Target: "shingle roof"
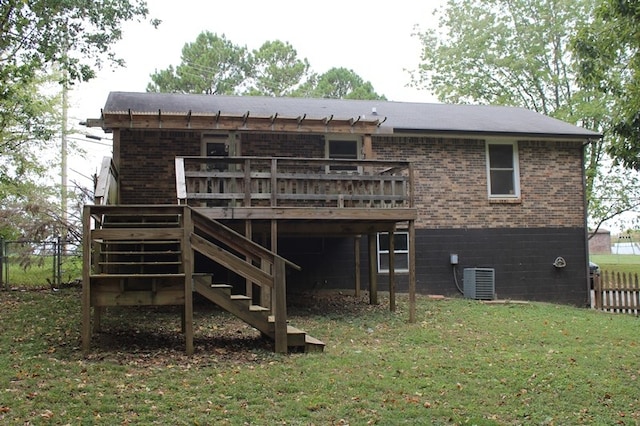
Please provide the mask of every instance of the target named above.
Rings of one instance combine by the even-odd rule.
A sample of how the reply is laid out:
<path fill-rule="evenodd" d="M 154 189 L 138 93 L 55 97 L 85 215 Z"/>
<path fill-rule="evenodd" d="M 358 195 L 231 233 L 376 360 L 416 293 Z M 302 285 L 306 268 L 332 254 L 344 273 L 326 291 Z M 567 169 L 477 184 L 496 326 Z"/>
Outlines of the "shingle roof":
<path fill-rule="evenodd" d="M 383 127 L 392 129 L 394 133 L 468 134 L 517 135 L 579 139 L 596 139 L 602 137 L 598 133 L 522 108 L 500 106 L 397 102 L 374 100 L 347 100 L 333 99 L 200 95 L 160 93 L 111 92 L 103 109 L 104 114 L 132 111 L 139 113 L 157 113 L 160 109 L 163 115 L 172 114 L 185 114 L 190 111 L 195 114 L 217 114 L 242 115 L 248 112 L 253 116 L 269 117 L 277 113 L 279 117 L 297 117 L 305 114 L 309 118 L 322 118 L 332 116 L 344 119 L 361 117 L 370 120 L 375 119 L 384 120 Z"/>

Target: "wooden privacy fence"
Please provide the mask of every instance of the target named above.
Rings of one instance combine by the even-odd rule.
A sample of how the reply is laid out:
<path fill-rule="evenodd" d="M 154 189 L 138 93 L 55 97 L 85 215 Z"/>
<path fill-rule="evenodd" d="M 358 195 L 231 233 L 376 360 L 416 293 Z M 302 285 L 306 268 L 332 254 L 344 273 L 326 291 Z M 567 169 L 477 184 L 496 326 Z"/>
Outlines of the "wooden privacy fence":
<path fill-rule="evenodd" d="M 640 287 L 638 274 L 629 274 L 604 271 L 601 275 L 594 277 L 594 287 L 593 308 L 609 312 L 626 313 L 640 315 Z"/>

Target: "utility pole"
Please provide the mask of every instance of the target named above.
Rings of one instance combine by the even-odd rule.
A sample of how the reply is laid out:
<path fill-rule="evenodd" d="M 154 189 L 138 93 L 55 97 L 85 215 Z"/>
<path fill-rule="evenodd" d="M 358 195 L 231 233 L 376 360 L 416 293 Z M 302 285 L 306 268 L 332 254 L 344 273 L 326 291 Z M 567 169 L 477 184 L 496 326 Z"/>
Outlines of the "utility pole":
<path fill-rule="evenodd" d="M 61 134 L 61 205 L 62 229 L 61 239 L 63 247 L 62 252 L 66 253 L 67 230 L 66 229 L 68 220 L 67 203 L 68 199 L 67 184 L 68 177 L 67 174 L 67 135 L 68 131 L 67 127 L 68 115 L 68 86 L 67 81 L 68 75 L 65 69 L 63 71 L 62 96 L 62 111 Z"/>
<path fill-rule="evenodd" d="M 62 217 L 65 224 L 67 220 L 67 131 L 68 109 L 68 90 L 66 81 L 64 81 L 62 89 L 62 112 L 61 135 L 61 201 Z"/>

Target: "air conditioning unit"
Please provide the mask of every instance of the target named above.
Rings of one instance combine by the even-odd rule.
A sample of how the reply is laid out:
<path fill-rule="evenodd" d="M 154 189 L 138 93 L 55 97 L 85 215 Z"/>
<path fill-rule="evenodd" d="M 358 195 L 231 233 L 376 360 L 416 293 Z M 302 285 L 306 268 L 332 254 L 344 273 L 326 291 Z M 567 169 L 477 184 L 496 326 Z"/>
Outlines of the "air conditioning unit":
<path fill-rule="evenodd" d="M 491 300 L 495 299 L 495 270 L 492 268 L 465 268 L 463 271 L 463 283 L 464 297 L 466 298 L 480 300 Z"/>

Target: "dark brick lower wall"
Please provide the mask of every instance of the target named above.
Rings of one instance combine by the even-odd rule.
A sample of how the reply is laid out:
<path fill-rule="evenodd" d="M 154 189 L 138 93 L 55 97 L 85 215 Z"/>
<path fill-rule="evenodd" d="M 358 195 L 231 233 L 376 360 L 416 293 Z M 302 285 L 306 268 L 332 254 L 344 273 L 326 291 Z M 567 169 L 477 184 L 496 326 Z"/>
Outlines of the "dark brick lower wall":
<path fill-rule="evenodd" d="M 487 267 L 495 269 L 495 289 L 499 298 L 506 299 L 545 301 L 585 306 L 587 302 L 587 276 L 584 228 L 563 228 L 537 229 L 523 228 L 519 229 L 445 229 L 416 231 L 416 258 L 417 289 L 419 293 L 428 294 L 459 295 L 454 279 L 450 258 L 451 253 L 458 253 L 459 263 L 456 268 L 459 287 L 463 288 L 463 269 L 473 267 Z M 292 291 L 314 289 L 353 289 L 355 276 L 354 243 L 353 238 L 316 238 L 303 240 L 286 240 L 279 242 L 280 254 L 304 267 L 301 272 L 289 272 L 288 285 Z M 363 236 L 361 244 L 361 273 L 363 290 L 368 287 L 368 267 L 367 238 Z M 408 291 L 408 278 L 406 274 L 397 274 L 398 292 Z M 388 291 L 388 278 L 386 274 L 378 274 L 378 289 Z M 566 268 L 555 268 L 552 262 L 560 255 L 566 260 Z"/>

